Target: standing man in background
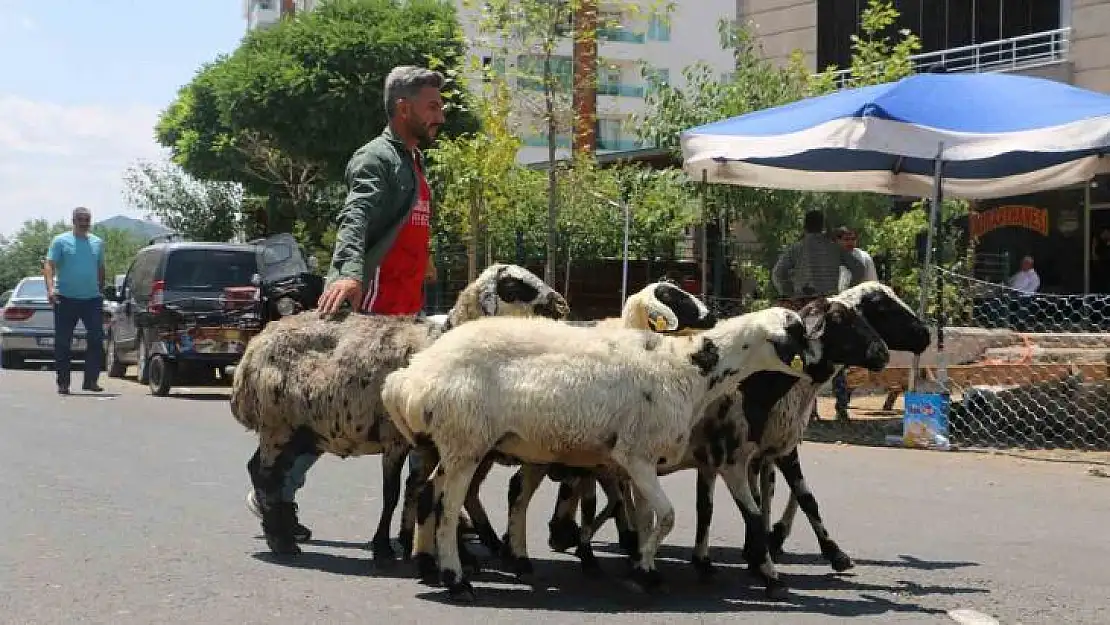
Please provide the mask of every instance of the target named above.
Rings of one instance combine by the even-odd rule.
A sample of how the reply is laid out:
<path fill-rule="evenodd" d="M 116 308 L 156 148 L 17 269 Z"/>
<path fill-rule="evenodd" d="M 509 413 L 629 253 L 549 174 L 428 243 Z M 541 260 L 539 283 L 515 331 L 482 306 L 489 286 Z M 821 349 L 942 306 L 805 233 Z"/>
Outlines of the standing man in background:
<path fill-rule="evenodd" d="M 347 197 L 338 215 L 338 232 L 325 288 L 317 304 L 320 316 L 332 315 L 348 303 L 356 313 L 418 316 L 424 305 L 424 281 L 435 276 L 430 250 L 431 193 L 420 148 L 431 144 L 445 120 L 442 93 L 446 81 L 441 73 L 416 66 L 396 66 L 384 80 L 384 104 L 389 122 L 385 130 L 354 152 L 346 167 Z M 312 532 L 296 518 L 295 492 L 304 486 L 307 473 L 320 456 L 313 448 L 295 457 L 281 496 L 283 501 L 268 504 L 291 504 L 295 539 L 309 541 Z M 259 486 L 256 482 L 246 498 L 249 511 L 262 518 L 258 497 Z M 252 482 L 257 479 L 259 451 L 247 463 Z"/>
<path fill-rule="evenodd" d="M 846 226 L 840 226 L 834 232 L 834 239 L 862 263 L 865 269 L 864 281 L 877 281 L 878 277 L 874 262 L 870 254 L 858 247 L 858 235 L 856 231 Z M 835 403 L 836 419 L 841 420 L 849 420 L 848 408 L 851 396 L 851 389 L 847 386 L 846 368 L 843 368 L 833 379 L 832 383 L 835 396 Z M 840 268 L 840 290 L 843 291 L 851 286 L 851 274 L 843 264 Z"/>
<path fill-rule="evenodd" d="M 86 346 L 82 389 L 99 393 L 102 389 L 98 384 L 103 348 L 103 288 L 105 275 L 103 240 L 91 233 L 91 211 L 83 206 L 72 211 L 72 231 L 56 235 L 49 245 L 43 270 L 48 299 L 53 306 L 54 324 L 54 346 L 57 393 L 67 395 L 70 391 L 72 335 L 79 319 L 86 331 Z"/>

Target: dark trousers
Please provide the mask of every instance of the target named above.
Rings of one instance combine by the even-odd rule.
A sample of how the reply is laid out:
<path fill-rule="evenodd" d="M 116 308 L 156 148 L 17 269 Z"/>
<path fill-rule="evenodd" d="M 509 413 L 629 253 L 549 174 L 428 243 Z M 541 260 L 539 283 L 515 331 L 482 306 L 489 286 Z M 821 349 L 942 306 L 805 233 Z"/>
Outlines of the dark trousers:
<path fill-rule="evenodd" d="M 96 384 L 102 366 L 101 361 L 103 353 L 103 299 L 99 297 L 90 299 L 74 299 L 57 296 L 54 308 L 54 336 L 55 365 L 57 384 L 68 388 L 70 381 L 72 338 L 78 319 L 82 322 L 86 331 L 86 349 L 84 361 L 84 385 Z"/>

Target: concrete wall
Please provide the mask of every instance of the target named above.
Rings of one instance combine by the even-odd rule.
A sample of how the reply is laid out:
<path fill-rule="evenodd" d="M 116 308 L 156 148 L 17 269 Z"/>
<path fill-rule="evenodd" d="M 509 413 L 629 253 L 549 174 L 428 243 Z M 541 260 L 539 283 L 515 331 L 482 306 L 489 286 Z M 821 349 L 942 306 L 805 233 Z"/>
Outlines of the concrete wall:
<path fill-rule="evenodd" d="M 777 62 L 785 64 L 794 50 L 801 50 L 804 54 L 807 67 L 816 72 L 817 16 L 817 0 L 736 0 L 736 8 L 738 19 L 741 23 L 751 23 L 763 47 L 765 56 Z"/>
<path fill-rule="evenodd" d="M 1071 0 L 1070 24 L 1072 28 L 1071 39 L 1071 56 L 1073 68 L 1073 82 L 1076 86 L 1110 93 L 1110 0 Z"/>

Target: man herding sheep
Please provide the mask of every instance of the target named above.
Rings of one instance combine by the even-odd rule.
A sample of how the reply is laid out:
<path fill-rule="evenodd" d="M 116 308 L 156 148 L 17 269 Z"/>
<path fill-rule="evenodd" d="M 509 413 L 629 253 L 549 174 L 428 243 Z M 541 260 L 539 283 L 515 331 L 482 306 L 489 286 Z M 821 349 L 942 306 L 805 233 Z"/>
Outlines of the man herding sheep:
<path fill-rule="evenodd" d="M 445 121 L 441 91 L 446 81 L 440 73 L 416 66 L 398 66 L 384 80 L 384 104 L 390 122 L 380 135 L 358 149 L 348 162 L 346 169 L 348 192 L 345 203 L 338 216 L 338 230 L 326 287 L 318 302 L 319 314 L 326 316 L 337 312 L 348 302 L 356 312 L 391 315 L 419 315 L 424 303 L 423 282 L 435 275 L 430 256 L 431 191 L 424 174 L 424 161 L 418 146 L 430 144 Z M 302 484 L 306 473 L 319 456 L 309 454 L 294 461 L 291 478 Z M 309 540 L 311 532 L 297 521 L 296 526 L 297 540 Z M 253 488 L 248 496 L 248 506 L 257 517 L 260 513 Z M 247 467 L 254 476 L 259 460 L 257 452 Z"/>

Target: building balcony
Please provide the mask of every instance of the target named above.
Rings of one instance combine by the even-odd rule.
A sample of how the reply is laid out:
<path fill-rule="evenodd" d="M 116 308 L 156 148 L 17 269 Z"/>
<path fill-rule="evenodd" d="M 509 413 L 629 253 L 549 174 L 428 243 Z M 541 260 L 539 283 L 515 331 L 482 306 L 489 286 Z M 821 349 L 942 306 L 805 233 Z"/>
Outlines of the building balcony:
<path fill-rule="evenodd" d="M 611 42 L 636 43 L 641 44 L 645 42 L 647 36 L 643 33 L 638 33 L 618 27 L 601 27 L 596 30 L 598 41 Z"/>
<path fill-rule="evenodd" d="M 950 73 L 1012 72 L 1058 78 L 1049 68 L 1069 61 L 1070 36 L 1071 28 L 1067 27 L 1022 36 L 919 54 L 911 57 L 915 72 L 923 72 L 934 66 L 940 66 Z M 834 73 L 837 89 L 848 86 L 851 72 L 848 68 Z"/>
<path fill-rule="evenodd" d="M 599 83 L 597 87 L 597 96 L 619 96 L 626 97 L 643 98 L 645 93 L 645 87 L 642 85 L 632 85 L 624 83 Z"/>
<path fill-rule="evenodd" d="M 544 134 L 531 134 L 522 137 L 522 142 L 524 146 L 533 147 L 548 147 L 548 137 Z M 559 148 L 569 149 L 571 146 L 571 138 L 566 135 L 558 135 L 556 138 L 556 147 Z"/>
<path fill-rule="evenodd" d="M 643 147 L 636 138 L 624 136 L 616 138 L 610 138 L 599 136 L 597 139 L 597 151 L 630 151 L 639 149 Z"/>

